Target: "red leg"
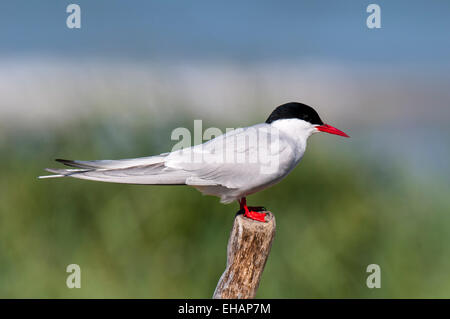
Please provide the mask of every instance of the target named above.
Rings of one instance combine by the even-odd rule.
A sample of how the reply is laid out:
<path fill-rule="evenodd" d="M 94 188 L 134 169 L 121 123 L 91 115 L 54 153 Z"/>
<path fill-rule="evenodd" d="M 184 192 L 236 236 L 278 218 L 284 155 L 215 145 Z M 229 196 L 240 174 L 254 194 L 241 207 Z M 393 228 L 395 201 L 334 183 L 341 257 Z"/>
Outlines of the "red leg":
<path fill-rule="evenodd" d="M 238 201 L 240 205 L 240 209 L 244 209 L 244 216 L 253 220 L 256 220 L 261 222 L 265 222 L 265 219 L 266 213 L 262 213 L 254 211 L 249 210 L 249 209 L 246 202 L 246 198 L 244 197 L 240 200 L 238 200 Z"/>
<path fill-rule="evenodd" d="M 244 209 L 245 206 L 246 208 L 246 198 L 244 197 L 240 200 L 238 200 L 238 201 L 240 205 L 240 209 Z"/>

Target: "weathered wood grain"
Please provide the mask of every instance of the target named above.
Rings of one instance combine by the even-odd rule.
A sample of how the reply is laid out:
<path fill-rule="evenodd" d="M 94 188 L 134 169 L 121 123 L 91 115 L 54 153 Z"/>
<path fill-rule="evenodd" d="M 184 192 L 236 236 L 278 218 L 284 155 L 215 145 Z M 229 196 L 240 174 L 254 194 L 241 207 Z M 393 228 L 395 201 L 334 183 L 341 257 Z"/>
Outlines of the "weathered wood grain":
<path fill-rule="evenodd" d="M 240 214 L 235 217 L 233 226 L 228 243 L 227 252 L 227 266 L 219 281 L 213 296 L 214 299 L 245 299 L 254 298 L 270 251 L 275 232 L 276 225 L 274 216 L 271 212 L 267 212 L 265 223 L 249 219 Z"/>

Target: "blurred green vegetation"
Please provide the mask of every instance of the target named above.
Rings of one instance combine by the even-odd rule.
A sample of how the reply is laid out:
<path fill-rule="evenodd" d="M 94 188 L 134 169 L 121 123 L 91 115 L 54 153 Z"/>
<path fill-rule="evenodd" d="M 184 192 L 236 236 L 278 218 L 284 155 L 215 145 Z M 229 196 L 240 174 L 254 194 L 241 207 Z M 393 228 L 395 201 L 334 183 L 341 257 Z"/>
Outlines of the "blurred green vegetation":
<path fill-rule="evenodd" d="M 216 197 L 204 197 L 193 188 L 173 186 L 142 186 L 101 183 L 72 179 L 37 180 L 45 167 L 58 167 L 52 158 L 87 159 L 113 159 L 143 156 L 169 151 L 171 129 L 181 126 L 191 127 L 193 122 L 173 123 L 158 123 L 142 116 L 136 118 L 86 119 L 52 128 L 37 130 L 19 130 L 2 132 L 0 155 L 2 160 L 0 186 L 0 298 L 210 298 L 225 266 L 227 241 L 238 204 L 222 205 Z M 303 162 L 284 180 L 270 189 L 249 197 L 249 204 L 267 206 L 277 216 L 277 232 L 257 297 L 264 298 L 409 298 L 450 297 L 450 246 L 450 203 L 448 186 L 413 177 L 400 162 L 384 166 L 352 148 L 336 147 L 353 141 L 313 136 L 310 140 Z M 366 288 L 366 266 L 373 263 L 380 264 L 382 271 L 382 289 Z M 80 264 L 82 273 L 82 289 L 66 288 L 66 266 L 72 263 Z"/>

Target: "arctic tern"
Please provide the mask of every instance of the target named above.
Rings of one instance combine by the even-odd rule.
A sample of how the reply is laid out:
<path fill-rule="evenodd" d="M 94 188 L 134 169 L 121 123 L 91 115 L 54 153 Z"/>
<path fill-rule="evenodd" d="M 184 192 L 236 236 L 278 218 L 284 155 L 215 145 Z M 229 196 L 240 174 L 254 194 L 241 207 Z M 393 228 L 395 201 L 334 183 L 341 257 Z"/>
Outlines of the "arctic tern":
<path fill-rule="evenodd" d="M 301 103 L 291 102 L 277 107 L 264 123 L 230 131 L 202 144 L 154 156 L 116 160 L 105 160 L 85 161 L 57 159 L 55 160 L 76 169 L 45 169 L 55 175 L 40 176 L 40 178 L 67 177 L 106 182 L 133 184 L 160 185 L 188 185 L 194 187 L 204 194 L 218 196 L 222 203 L 230 203 L 237 199 L 245 216 L 251 219 L 264 222 L 266 213 L 260 213 L 264 208 L 247 206 L 246 197 L 274 185 L 288 175 L 304 155 L 308 137 L 315 133 L 324 132 L 345 137 L 350 136 L 330 125 L 323 123 L 317 112 L 311 107 Z"/>

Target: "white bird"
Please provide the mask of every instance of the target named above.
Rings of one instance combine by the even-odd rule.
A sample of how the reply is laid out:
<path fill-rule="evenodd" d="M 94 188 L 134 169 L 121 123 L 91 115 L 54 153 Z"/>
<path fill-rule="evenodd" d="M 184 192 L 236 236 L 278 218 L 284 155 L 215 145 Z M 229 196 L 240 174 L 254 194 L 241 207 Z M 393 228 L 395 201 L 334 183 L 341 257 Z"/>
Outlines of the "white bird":
<path fill-rule="evenodd" d="M 202 144 L 154 156 L 129 159 L 84 161 L 56 159 L 57 161 L 77 169 L 45 169 L 55 175 L 40 176 L 40 178 L 67 177 L 114 183 L 157 185 L 188 185 L 194 187 L 204 194 L 218 196 L 223 204 L 237 200 L 246 217 L 260 221 L 265 221 L 265 213 L 260 213 L 263 207 L 249 207 L 246 203 L 246 197 L 274 185 L 288 175 L 304 155 L 308 137 L 315 133 L 322 132 L 348 137 L 345 133 L 327 124 L 323 123 L 316 111 L 311 107 L 301 103 L 291 102 L 277 107 L 270 115 L 266 122 L 241 129 L 235 129 Z"/>

